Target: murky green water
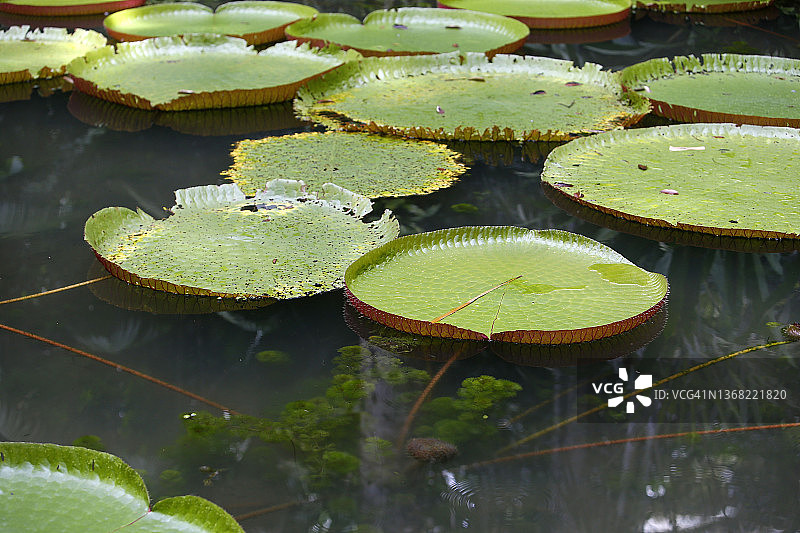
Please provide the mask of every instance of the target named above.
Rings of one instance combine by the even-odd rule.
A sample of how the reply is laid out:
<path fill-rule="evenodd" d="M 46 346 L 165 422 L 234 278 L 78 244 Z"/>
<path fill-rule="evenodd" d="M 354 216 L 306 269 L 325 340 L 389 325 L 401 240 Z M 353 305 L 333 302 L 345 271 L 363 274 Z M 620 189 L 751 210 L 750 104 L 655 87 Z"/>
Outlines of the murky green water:
<path fill-rule="evenodd" d="M 574 366 L 535 367 L 532 354 L 500 354 L 485 350 L 448 366 L 418 413 L 412 407 L 424 388 L 458 347 L 438 346 L 437 358 L 413 358 L 405 341 L 366 343 L 347 325 L 341 291 L 257 309 L 193 314 L 158 314 L 137 308 L 176 305 L 146 294 L 125 292 L 118 281 L 108 280 L 42 297 L 0 305 L 0 324 L 24 330 L 163 380 L 249 418 L 237 416 L 113 367 L 9 331 L 0 331 L 0 439 L 70 444 L 91 434 L 143 474 L 153 498 L 196 493 L 225 507 L 249 532 L 340 531 L 410 532 L 427 531 L 789 531 L 799 529 L 800 429 L 789 428 L 703 434 L 705 430 L 800 419 L 798 343 L 753 352 L 687 375 L 686 387 L 786 389 L 788 399 L 755 404 L 721 400 L 639 406 L 633 418 L 619 411 L 602 423 L 573 422 L 528 438 L 577 414 Z M 155 115 L 99 112 L 78 95 L 59 93 L 0 103 L 0 300 L 62 287 L 104 275 L 82 237 L 86 217 L 105 206 L 141 207 L 155 216 L 172 203 L 173 189 L 224 181 L 220 174 L 231 165 L 230 148 L 236 140 L 309 130 L 285 107 L 253 112 L 228 135 L 196 135 L 199 119 L 177 123 Z M 455 186 L 431 195 L 379 201 L 376 211 L 393 208 L 406 233 L 465 225 L 512 225 L 573 231 L 601 241 L 644 268 L 665 274 L 670 280 L 669 316 L 657 339 L 624 358 L 593 364 L 589 373 L 614 375 L 625 364 L 661 379 L 703 361 L 781 338 L 779 325 L 800 320 L 800 254 L 758 255 L 658 243 L 586 223 L 554 207 L 540 190 L 537 150 L 501 146 L 483 155 L 473 146 L 453 145 L 467 154 L 471 169 Z M 616 69 L 654 56 L 729 51 L 799 57 L 797 17 L 773 11 L 768 20 L 740 19 L 761 29 L 718 19 L 697 26 L 677 18 L 670 23 L 639 16 L 609 40 L 585 44 L 527 44 L 524 53 L 596 62 Z M 397 441 L 434 434 L 458 444 L 460 454 L 445 464 L 417 464 Z M 488 390 L 490 379 L 470 390 L 467 379 L 481 376 L 515 382 L 519 391 L 499 388 L 487 398 L 469 393 Z M 684 432 L 694 433 L 532 455 L 536 450 Z M 339 2 L 321 7 L 360 14 L 382 6 Z"/>

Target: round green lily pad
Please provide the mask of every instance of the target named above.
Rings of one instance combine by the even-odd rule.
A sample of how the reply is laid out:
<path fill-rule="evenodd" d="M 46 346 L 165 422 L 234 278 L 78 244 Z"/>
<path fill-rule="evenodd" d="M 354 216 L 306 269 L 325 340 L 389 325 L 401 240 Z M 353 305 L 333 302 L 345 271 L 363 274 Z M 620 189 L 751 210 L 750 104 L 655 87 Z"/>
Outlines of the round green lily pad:
<path fill-rule="evenodd" d="M 123 10 L 104 18 L 103 24 L 109 35 L 120 41 L 142 40 L 146 38 L 194 33 L 211 33 L 227 35 L 245 39 L 248 44 L 262 44 L 282 40 L 286 26 L 298 20 L 315 15 L 318 11 L 311 7 L 289 2 L 250 0 L 244 0 L 222 4 L 214 10 L 202 4 L 186 2 L 162 3 Z"/>
<path fill-rule="evenodd" d="M 590 341 L 612 336 L 634 328 L 655 314 L 665 302 L 668 290 L 666 277 L 639 268 L 611 249 L 586 237 L 558 230 L 531 230 L 513 227 L 464 227 L 402 237 L 365 254 L 348 268 L 345 275 L 347 298 L 360 312 L 378 322 L 411 333 L 443 337 L 541 344 L 557 344 Z"/>
<path fill-rule="evenodd" d="M 232 516 L 213 503 L 197 496 L 186 496 L 167 498 L 150 507 L 148 494 L 144 482 L 135 470 L 113 455 L 85 448 L 23 442 L 0 442 L 0 497 L 4 504 L 0 519 L 0 530 L 9 532 L 48 533 L 55 531 L 80 531 L 84 533 L 106 533 L 112 531 L 163 533 L 193 532 L 198 533 L 244 533 Z"/>
<path fill-rule="evenodd" d="M 543 187 L 562 202 L 568 200 L 581 206 L 636 223 L 660 237 L 662 228 L 697 234 L 779 242 L 786 239 L 798 246 L 800 235 L 800 195 L 797 188 L 796 178 L 800 165 L 800 132 L 796 129 L 725 124 L 689 124 L 605 133 L 561 146 L 552 151 L 545 163 L 542 178 Z"/>
<path fill-rule="evenodd" d="M 0 11 L 24 15 L 41 16 L 65 16 L 99 14 L 131 8 L 143 5 L 146 0 L 1 0 L 0 5 Z"/>
<path fill-rule="evenodd" d="M 367 15 L 362 23 L 351 15 L 339 13 L 324 13 L 310 19 L 300 20 L 285 28 L 287 37 L 321 46 L 331 43 L 347 48 L 353 48 L 366 56 L 409 55 L 451 52 L 456 49 L 464 52 L 484 52 L 488 55 L 513 52 L 523 45 L 529 33 L 528 28 L 521 22 L 494 14 L 426 8 L 401 8 L 375 11 Z"/>
<path fill-rule="evenodd" d="M 299 89 L 294 106 L 301 116 L 335 128 L 440 140 L 511 141 L 532 140 L 555 141 L 568 140 L 576 136 L 635 124 L 649 111 L 649 104 L 637 93 L 623 93 L 614 74 L 602 70 L 599 65 L 588 63 L 579 69 L 568 61 L 537 57 L 498 54 L 491 60 L 482 54 L 461 54 L 455 53 L 430 56 L 414 56 L 371 58 L 349 64 Z"/>
<path fill-rule="evenodd" d="M 234 164 L 224 175 L 230 178 L 248 195 L 264 187 L 265 182 L 278 178 L 303 180 L 311 190 L 318 189 L 324 182 L 331 182 L 356 193 L 372 198 L 384 196 L 402 196 L 429 193 L 452 184 L 467 168 L 458 161 L 459 154 L 440 144 L 427 141 L 409 141 L 375 135 L 356 133 L 329 132 L 325 133 L 306 133 L 238 142 L 232 153 Z"/>
<path fill-rule="evenodd" d="M 703 54 L 702 60 L 693 56 L 679 56 L 672 59 L 658 58 L 625 68 L 621 74 L 621 82 L 627 89 L 638 91 L 651 100 L 654 113 L 682 122 L 730 122 L 774 126 L 800 127 L 800 60 L 775 57 L 728 54 Z"/>
<path fill-rule="evenodd" d="M 241 39 L 211 34 L 190 34 L 183 36 L 161 37 L 101 48 L 71 62 L 67 68 L 77 90 L 114 102 L 138 108 L 171 111 L 260 105 L 292 99 L 298 88 L 309 80 L 341 65 L 352 56 L 340 51 L 311 50 L 309 46 L 290 42 L 277 44 L 259 53 Z"/>
<path fill-rule="evenodd" d="M 63 28 L 47 28 L 30 30 L 29 26 L 13 26 L 7 30 L 0 32 L 0 84 L 20 82 L 44 78 L 50 78 L 64 74 L 67 64 L 74 59 L 84 55 L 88 52 L 106 46 L 106 38 L 98 32 L 89 30 L 77 29 L 72 33 Z"/>
<path fill-rule="evenodd" d="M 119 207 L 106 208 L 94 214 L 85 224 L 85 238 L 103 265 L 114 275 L 130 283 L 155 289 L 184 294 L 252 298 L 291 298 L 315 294 L 342 287 L 344 269 L 361 254 L 396 237 L 400 227 L 388 210 L 376 222 L 364 223 L 361 219 L 372 210 L 369 199 L 331 184 L 325 184 L 319 194 L 307 193 L 303 181 L 273 180 L 253 197 L 246 197 L 235 184 L 201 186 L 175 191 L 176 203 L 167 219 L 157 220 L 142 212 Z"/>
<path fill-rule="evenodd" d="M 631 9 L 631 0 L 439 0 L 438 5 L 442 7 L 473 10 L 513 17 L 533 28 L 573 28 L 606 25 L 615 23 L 629 18 Z"/>
<path fill-rule="evenodd" d="M 775 0 L 746 0 L 742 1 L 730 0 L 701 0 L 697 2 L 677 2 L 673 0 L 637 0 L 635 3 L 637 9 L 690 13 L 723 13 L 752 10 L 764 8 L 773 4 Z"/>

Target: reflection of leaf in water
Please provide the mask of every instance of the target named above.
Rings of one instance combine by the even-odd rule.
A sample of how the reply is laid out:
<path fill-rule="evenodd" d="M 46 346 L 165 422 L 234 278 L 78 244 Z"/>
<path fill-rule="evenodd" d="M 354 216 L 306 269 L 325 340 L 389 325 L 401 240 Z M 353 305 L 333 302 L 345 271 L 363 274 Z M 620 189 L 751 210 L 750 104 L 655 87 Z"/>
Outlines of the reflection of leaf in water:
<path fill-rule="evenodd" d="M 117 329 L 107 335 L 99 335 L 77 336 L 77 340 L 81 342 L 86 348 L 94 352 L 98 352 L 110 354 L 118 354 L 138 343 L 145 343 L 157 337 L 158 333 L 153 327 L 148 327 L 148 329 L 142 332 L 142 322 L 136 318 L 132 318 L 123 323 L 119 324 Z"/>
<path fill-rule="evenodd" d="M 39 421 L 23 415 L 21 410 L 13 408 L 6 404 L 0 402 L 0 441 L 15 441 L 17 442 L 34 440 L 39 431 L 40 427 Z"/>

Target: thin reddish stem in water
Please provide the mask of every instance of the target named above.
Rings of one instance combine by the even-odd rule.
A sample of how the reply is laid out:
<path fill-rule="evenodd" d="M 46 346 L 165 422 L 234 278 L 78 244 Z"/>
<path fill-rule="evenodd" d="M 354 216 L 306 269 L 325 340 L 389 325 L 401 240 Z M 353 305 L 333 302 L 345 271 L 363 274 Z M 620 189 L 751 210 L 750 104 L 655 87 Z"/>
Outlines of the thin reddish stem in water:
<path fill-rule="evenodd" d="M 729 433 L 771 429 L 783 429 L 795 427 L 800 427 L 800 422 L 788 423 L 728 428 L 681 432 L 601 441 L 540 450 L 519 454 L 501 457 L 485 461 L 473 463 L 464 468 L 473 468 L 503 462 L 576 450 L 620 444 L 682 437 Z"/>
<path fill-rule="evenodd" d="M 728 17 L 726 16 L 721 17 L 727 21 L 761 31 L 780 37 L 790 40 L 797 43 L 800 43 L 800 40 L 797 39 L 790 36 L 768 30 L 764 28 Z"/>
<path fill-rule="evenodd" d="M 156 384 L 168 389 L 216 408 L 234 414 L 241 414 L 236 411 L 213 401 L 164 381 L 133 369 L 70 346 L 41 336 L 0 323 L 0 328 L 65 350 L 128 373 Z"/>
<path fill-rule="evenodd" d="M 241 521 L 259 516 L 293 507 L 294 506 L 299 505 L 300 502 L 288 502 L 286 503 L 280 504 L 260 509 L 239 515 L 235 516 L 234 519 L 238 521 Z"/>
<path fill-rule="evenodd" d="M 439 370 L 419 396 L 406 418 L 399 437 L 397 441 L 397 446 L 400 447 L 405 441 L 413 421 L 417 413 L 437 382 L 441 379 L 442 376 L 447 370 L 458 358 L 462 354 L 461 350 L 457 350 Z"/>
<path fill-rule="evenodd" d="M 24 296 L 0 301 L 0 305 L 17 302 L 52 294 L 83 286 L 111 278 L 110 274 L 105 276 L 55 289 L 39 293 L 31 294 Z"/>

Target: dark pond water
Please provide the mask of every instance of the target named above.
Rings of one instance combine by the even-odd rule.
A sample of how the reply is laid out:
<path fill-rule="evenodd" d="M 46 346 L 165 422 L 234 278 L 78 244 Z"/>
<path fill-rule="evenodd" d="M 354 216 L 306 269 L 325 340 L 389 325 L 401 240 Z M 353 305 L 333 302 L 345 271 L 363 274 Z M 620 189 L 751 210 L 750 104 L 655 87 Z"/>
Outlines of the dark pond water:
<path fill-rule="evenodd" d="M 378 202 L 395 211 L 406 233 L 466 225 L 509 225 L 570 230 L 603 242 L 644 268 L 662 273 L 670 279 L 669 314 L 658 338 L 625 357 L 587 366 L 531 366 L 532 354 L 498 355 L 486 350 L 448 366 L 420 411 L 410 418 L 415 399 L 456 348 L 441 346 L 438 359 L 409 357 L 405 341 L 366 343 L 344 321 L 342 291 L 256 309 L 189 314 L 153 313 L 176 304 L 107 280 L 42 297 L 0 305 L 0 324 L 34 333 L 147 374 L 249 417 L 239 417 L 131 374 L 8 330 L 0 331 L 0 439 L 38 442 L 100 444 L 142 472 L 154 500 L 178 494 L 199 494 L 238 516 L 248 532 L 307 531 L 411 532 L 424 531 L 791 531 L 800 529 L 800 430 L 796 427 L 730 432 L 716 430 L 800 420 L 799 344 L 785 344 L 747 353 L 674 380 L 675 389 L 786 390 L 787 399 L 750 401 L 727 399 L 641 403 L 630 418 L 619 409 L 587 422 L 585 418 L 552 428 L 582 410 L 575 384 L 587 376 L 615 375 L 621 365 L 661 380 L 700 362 L 783 338 L 779 326 L 800 320 L 800 254 L 751 254 L 661 243 L 591 225 L 552 206 L 539 187 L 543 149 L 497 146 L 487 150 L 461 145 L 472 168 L 455 186 L 432 195 Z M 244 125 L 232 125 L 226 134 L 198 135 L 198 125 L 147 114 L 90 114 L 90 101 L 61 91 L 45 97 L 36 93 L 0 104 L 0 300 L 60 288 L 104 275 L 83 239 L 83 224 L 90 214 L 106 206 L 140 207 L 154 215 L 173 202 L 173 189 L 222 182 L 234 141 L 311 129 L 293 118 L 290 106 L 248 111 Z M 599 63 L 615 70 L 648 58 L 710 51 L 800 56 L 797 14 L 791 4 L 756 15 L 694 20 L 641 17 L 583 44 L 527 44 L 523 53 Z M 461 453 L 444 464 L 418 464 L 396 445 L 406 437 L 434 435 L 456 443 Z M 340 1 L 316 6 L 361 15 L 385 3 Z M 517 383 L 520 389 L 509 398 L 487 385 L 491 378 Z M 531 452 L 608 440 L 623 442 L 535 455 Z M 481 396 L 470 396 L 464 380 L 485 375 Z M 96 28 L 100 20 L 80 22 Z"/>

